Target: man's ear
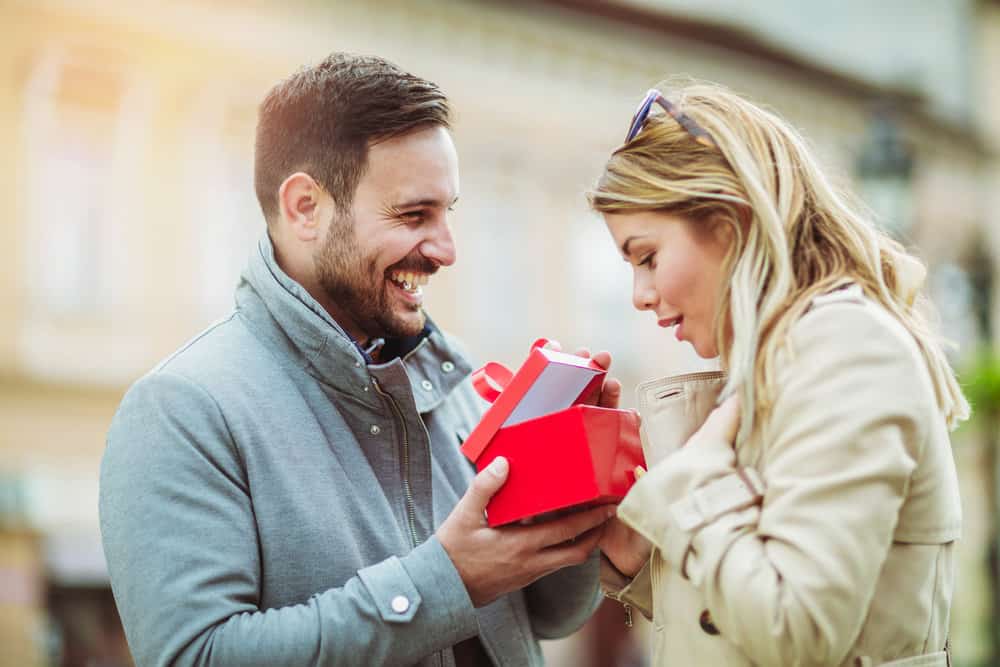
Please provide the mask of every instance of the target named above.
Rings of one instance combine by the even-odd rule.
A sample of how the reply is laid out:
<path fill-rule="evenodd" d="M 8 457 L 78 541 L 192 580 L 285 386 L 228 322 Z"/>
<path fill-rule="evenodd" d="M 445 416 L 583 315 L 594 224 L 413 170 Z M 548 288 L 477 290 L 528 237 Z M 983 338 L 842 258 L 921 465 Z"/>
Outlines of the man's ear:
<path fill-rule="evenodd" d="M 315 241 L 321 233 L 320 200 L 323 190 L 309 174 L 302 172 L 296 172 L 287 177 L 280 186 L 278 195 L 280 215 L 283 222 L 287 225 L 290 232 L 300 241 Z"/>

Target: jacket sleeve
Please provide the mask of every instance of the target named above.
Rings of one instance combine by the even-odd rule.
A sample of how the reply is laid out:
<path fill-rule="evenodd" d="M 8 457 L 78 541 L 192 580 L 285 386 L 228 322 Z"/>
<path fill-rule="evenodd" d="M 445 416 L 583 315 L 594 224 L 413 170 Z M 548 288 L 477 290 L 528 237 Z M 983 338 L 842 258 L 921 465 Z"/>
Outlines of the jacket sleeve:
<path fill-rule="evenodd" d="M 534 634 L 538 639 L 553 639 L 565 637 L 579 629 L 595 611 L 602 598 L 599 580 L 599 553 L 596 549 L 583 564 L 561 569 L 538 580 L 525 589 L 525 598 Z"/>
<path fill-rule="evenodd" d="M 474 610 L 458 574 L 440 543 L 434 537 L 402 557 L 392 557 L 363 569 L 341 586 L 319 592 L 295 605 L 277 609 L 260 609 L 261 567 L 253 504 L 243 467 L 223 417 L 210 395 L 188 380 L 161 370 L 139 381 L 126 396 L 111 427 L 101 470 L 100 515 L 102 534 L 112 587 L 137 666 L 265 666 L 412 664 L 427 655 L 474 635 L 477 631 Z"/>
<path fill-rule="evenodd" d="M 600 564 L 600 580 L 605 596 L 622 603 L 636 608 L 649 620 L 653 619 L 652 606 L 651 561 L 647 561 L 633 577 L 629 577 L 619 571 L 603 553 Z"/>
<path fill-rule="evenodd" d="M 793 329 L 791 351 L 779 368 L 777 395 L 764 432 L 763 503 L 734 508 L 699 525 L 685 520 L 676 508 L 690 506 L 690 496 L 737 471 L 734 451 L 729 443 L 700 440 L 697 433 L 683 448 L 647 473 L 619 508 L 623 518 L 665 552 L 670 566 L 679 569 L 702 593 L 717 628 L 756 664 L 809 665 L 841 664 L 859 634 L 893 538 L 899 512 L 924 441 L 927 416 L 937 409 L 917 347 L 870 305 L 850 303 L 823 306 L 806 315 Z"/>

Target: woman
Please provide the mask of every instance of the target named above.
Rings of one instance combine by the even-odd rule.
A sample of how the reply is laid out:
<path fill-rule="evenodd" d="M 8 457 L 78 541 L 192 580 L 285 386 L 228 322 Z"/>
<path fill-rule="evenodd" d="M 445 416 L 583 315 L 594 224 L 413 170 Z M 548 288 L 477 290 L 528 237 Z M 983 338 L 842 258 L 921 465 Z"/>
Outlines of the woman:
<path fill-rule="evenodd" d="M 786 122 L 718 86 L 691 83 L 646 95 L 623 144 L 612 155 L 590 198 L 634 272 L 633 306 L 650 312 L 703 357 L 720 356 L 724 373 L 704 373 L 652 381 L 639 388 L 648 469 L 619 506 L 619 520 L 603 537 L 606 594 L 642 610 L 654 624 L 654 665 L 944 665 L 961 516 L 957 480 L 947 432 L 969 414 L 967 404 L 922 312 L 923 266 L 872 224 L 821 172 L 800 137 Z"/>

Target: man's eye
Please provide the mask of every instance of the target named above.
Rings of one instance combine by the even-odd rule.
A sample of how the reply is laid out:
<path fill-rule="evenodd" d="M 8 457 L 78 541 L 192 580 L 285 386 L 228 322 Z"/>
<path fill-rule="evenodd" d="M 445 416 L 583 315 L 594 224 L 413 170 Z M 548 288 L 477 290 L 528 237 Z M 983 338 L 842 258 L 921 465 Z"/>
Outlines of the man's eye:
<path fill-rule="evenodd" d="M 423 220 L 424 216 L 424 212 L 419 210 L 417 211 L 411 211 L 403 213 L 399 216 L 403 219 L 409 222 L 419 222 Z"/>

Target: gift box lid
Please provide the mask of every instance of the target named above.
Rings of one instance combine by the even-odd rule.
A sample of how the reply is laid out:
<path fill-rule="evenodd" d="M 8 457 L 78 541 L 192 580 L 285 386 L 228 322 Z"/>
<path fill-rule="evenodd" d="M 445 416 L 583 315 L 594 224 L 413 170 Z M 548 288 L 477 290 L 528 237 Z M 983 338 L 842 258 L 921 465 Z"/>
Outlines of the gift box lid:
<path fill-rule="evenodd" d="M 546 348 L 547 339 L 540 339 L 533 344 L 528 357 L 515 374 L 499 363 L 490 363 L 473 373 L 472 380 L 477 392 L 492 404 L 461 447 L 462 451 L 471 461 L 476 461 L 488 445 L 497 430 L 580 404 L 597 404 L 606 370 L 590 359 Z"/>

